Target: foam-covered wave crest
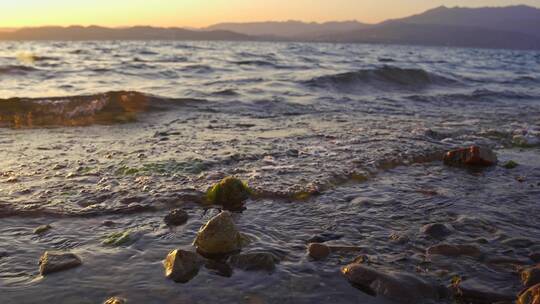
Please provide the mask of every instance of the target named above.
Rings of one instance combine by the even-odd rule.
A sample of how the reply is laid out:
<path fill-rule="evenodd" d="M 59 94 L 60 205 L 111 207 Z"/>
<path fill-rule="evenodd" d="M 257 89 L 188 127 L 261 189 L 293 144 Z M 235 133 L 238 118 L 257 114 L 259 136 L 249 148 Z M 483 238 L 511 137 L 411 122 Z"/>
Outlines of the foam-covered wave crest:
<path fill-rule="evenodd" d="M 413 89 L 426 87 L 432 85 L 442 85 L 454 83 L 454 80 L 430 73 L 422 69 L 403 68 L 387 66 L 378 68 L 361 70 L 343 73 L 326 75 L 316 77 L 306 82 L 307 86 L 329 89 L 334 89 L 347 92 L 361 91 L 367 89 L 373 89 L 388 90 L 389 88 L 406 89 Z"/>
<path fill-rule="evenodd" d="M 66 97 L 44 98 L 15 98 L 0 100 L 0 127 L 10 127 L 17 128 L 47 126 L 82 126 L 94 124 L 107 124 L 132 121 L 136 119 L 137 114 L 148 110 L 150 106 L 149 99 L 145 94 L 134 92 L 119 91 L 121 92 L 111 92 L 95 95 Z"/>

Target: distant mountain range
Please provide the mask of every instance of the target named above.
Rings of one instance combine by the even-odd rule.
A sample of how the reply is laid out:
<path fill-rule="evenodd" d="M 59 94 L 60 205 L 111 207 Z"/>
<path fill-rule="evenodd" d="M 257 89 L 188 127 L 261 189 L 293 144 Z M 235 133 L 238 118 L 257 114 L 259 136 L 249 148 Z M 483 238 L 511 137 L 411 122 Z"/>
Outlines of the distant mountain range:
<path fill-rule="evenodd" d="M 400 19 L 389 20 L 376 24 L 369 24 L 353 21 L 318 23 L 307 23 L 298 21 L 239 23 L 221 23 L 201 29 L 163 28 L 150 27 L 108 28 L 95 26 L 85 27 L 76 26 L 68 27 L 50 27 L 28 28 L 6 31 L 0 30 L 0 40 L 231 40 L 235 41 L 244 40 L 257 41 L 262 40 L 285 41 L 332 42 L 355 43 L 374 43 L 495 48 L 526 49 L 540 49 L 540 9 L 527 6 L 509 6 L 507 7 L 461 8 L 438 7 L 420 14 Z"/>

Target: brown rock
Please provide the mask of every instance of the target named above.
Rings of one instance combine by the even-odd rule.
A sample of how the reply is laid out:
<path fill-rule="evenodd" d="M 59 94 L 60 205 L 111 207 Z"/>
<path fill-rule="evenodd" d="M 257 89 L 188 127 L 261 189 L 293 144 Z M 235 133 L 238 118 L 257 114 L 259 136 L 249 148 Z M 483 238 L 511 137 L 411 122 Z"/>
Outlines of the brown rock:
<path fill-rule="evenodd" d="M 203 259 L 196 253 L 178 249 L 170 252 L 166 258 L 163 264 L 165 269 L 165 273 L 166 277 L 171 279 L 176 282 L 181 283 L 187 283 L 198 274 L 200 267 L 203 263 Z"/>
<path fill-rule="evenodd" d="M 224 211 L 211 219 L 200 229 L 194 242 L 194 244 L 199 252 L 206 255 L 222 255 L 231 253 L 241 249 L 243 240 L 242 236 L 237 229 L 232 218 L 231 212 Z"/>
<path fill-rule="evenodd" d="M 461 256 L 479 257 L 482 253 L 478 247 L 471 245 L 461 245 L 441 244 L 440 244 L 429 247 L 427 250 L 427 254 L 434 255 L 441 255 L 454 257 Z"/>
<path fill-rule="evenodd" d="M 440 294 L 435 287 L 423 280 L 411 274 L 396 272 L 382 272 L 361 264 L 351 264 L 342 268 L 342 273 L 347 279 L 351 283 L 356 287 L 369 294 L 375 296 L 382 296 L 398 303 L 409 304 L 414 304 L 423 303 L 424 301 L 438 299 Z"/>
<path fill-rule="evenodd" d="M 520 294 L 517 301 L 517 304 L 540 304 L 540 284 L 538 284 L 531 287 Z"/>
<path fill-rule="evenodd" d="M 452 231 L 447 225 L 440 223 L 434 223 L 425 225 L 421 228 L 421 232 L 426 235 L 433 238 L 440 239 L 444 238 L 452 233 Z"/>
<path fill-rule="evenodd" d="M 495 165 L 497 162 L 497 157 L 494 152 L 487 148 L 476 146 L 470 146 L 472 147 L 459 149 L 447 152 L 444 157 L 444 162 L 446 165 L 457 166 L 477 166 L 482 167 Z"/>
<path fill-rule="evenodd" d="M 521 278 L 523 285 L 527 288 L 528 288 L 537 284 L 540 284 L 540 265 L 537 265 L 537 266 L 523 270 L 521 273 Z"/>
<path fill-rule="evenodd" d="M 330 255 L 331 251 L 330 247 L 326 245 L 318 243 L 312 243 L 308 245 L 308 249 L 307 250 L 310 257 L 316 260 L 321 260 L 326 258 Z"/>
<path fill-rule="evenodd" d="M 81 265 L 82 263 L 81 259 L 76 255 L 72 253 L 65 252 L 51 251 L 46 251 L 41 257 L 39 261 L 40 269 L 40 274 L 44 276 L 52 273 L 61 271 L 77 267 Z"/>

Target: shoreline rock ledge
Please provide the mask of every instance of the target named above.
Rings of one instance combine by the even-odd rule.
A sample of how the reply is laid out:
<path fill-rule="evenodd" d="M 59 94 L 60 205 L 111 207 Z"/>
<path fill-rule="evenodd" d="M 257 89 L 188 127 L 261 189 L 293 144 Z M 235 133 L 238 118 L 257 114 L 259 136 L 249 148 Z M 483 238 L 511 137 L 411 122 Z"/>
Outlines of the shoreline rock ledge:
<path fill-rule="evenodd" d="M 211 219 L 199 230 L 193 244 L 197 249 L 198 252 L 204 256 L 210 257 L 215 256 L 231 254 L 240 250 L 242 246 L 243 238 L 241 234 L 238 230 L 233 220 L 231 213 L 227 211 L 223 211 Z"/>

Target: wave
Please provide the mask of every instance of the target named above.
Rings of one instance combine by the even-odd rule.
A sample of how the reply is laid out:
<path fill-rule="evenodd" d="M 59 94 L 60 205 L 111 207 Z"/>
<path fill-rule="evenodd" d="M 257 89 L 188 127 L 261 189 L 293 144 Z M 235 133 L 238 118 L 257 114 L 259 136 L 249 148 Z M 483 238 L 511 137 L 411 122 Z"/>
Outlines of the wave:
<path fill-rule="evenodd" d="M 479 89 L 469 93 L 438 94 L 436 95 L 413 95 L 405 97 L 410 100 L 422 102 L 430 102 L 434 103 L 467 101 L 472 102 L 488 102 L 494 100 L 524 100 L 537 99 L 540 97 L 521 92 L 511 91 L 506 90 L 504 91 L 495 91 L 484 89 Z"/>
<path fill-rule="evenodd" d="M 85 126 L 95 124 L 108 124 L 130 122 L 135 121 L 139 113 L 166 108 L 171 100 L 150 96 L 142 93 L 129 91 L 117 91 L 102 94 L 66 97 L 40 98 L 20 98 L 0 99 L 0 127 L 21 128 L 52 126 Z"/>
<path fill-rule="evenodd" d="M 390 85 L 395 88 L 410 89 L 414 89 L 423 88 L 432 85 L 447 85 L 457 82 L 455 80 L 430 73 L 421 69 L 411 69 L 386 66 L 373 69 L 367 69 L 350 72 L 320 76 L 304 82 L 307 86 L 328 89 L 335 89 L 340 91 L 349 92 L 360 91 L 366 89 L 382 89 L 387 90 Z"/>
<path fill-rule="evenodd" d="M 0 75 L 23 75 L 31 72 L 40 71 L 37 68 L 25 65 L 8 65 L 4 66 L 0 66 Z"/>

